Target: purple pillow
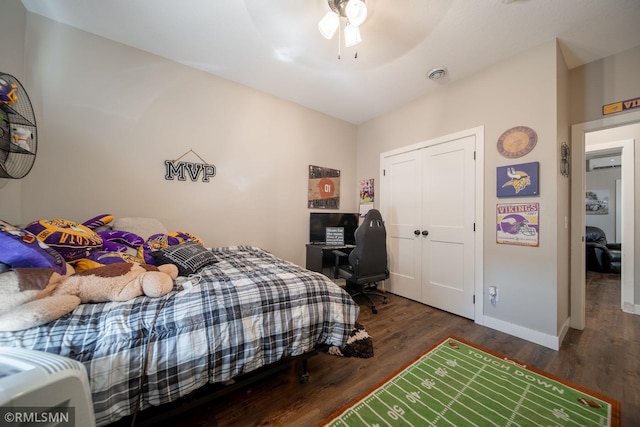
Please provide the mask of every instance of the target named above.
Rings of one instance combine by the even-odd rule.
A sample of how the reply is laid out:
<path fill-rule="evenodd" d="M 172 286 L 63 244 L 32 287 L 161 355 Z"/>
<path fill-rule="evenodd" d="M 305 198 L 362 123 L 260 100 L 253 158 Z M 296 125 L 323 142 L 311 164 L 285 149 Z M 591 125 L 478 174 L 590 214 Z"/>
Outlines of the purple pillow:
<path fill-rule="evenodd" d="M 50 268 L 62 275 L 66 274 L 66 263 L 61 254 L 40 240 L 34 235 L 28 231 L 14 226 L 0 219 L 0 262 L 9 265 L 13 268 L 26 268 L 39 267 Z"/>
<path fill-rule="evenodd" d="M 120 230 L 106 230 L 96 233 L 102 238 L 103 244 L 102 249 L 107 251 L 120 252 L 126 252 L 128 248 L 132 248 L 136 249 L 144 243 L 144 239 L 140 236 L 136 234 Z"/>
<path fill-rule="evenodd" d="M 102 214 L 88 220 L 81 224 L 85 226 L 90 229 L 95 231 L 100 228 L 105 226 L 113 221 L 114 217 L 110 214 Z"/>

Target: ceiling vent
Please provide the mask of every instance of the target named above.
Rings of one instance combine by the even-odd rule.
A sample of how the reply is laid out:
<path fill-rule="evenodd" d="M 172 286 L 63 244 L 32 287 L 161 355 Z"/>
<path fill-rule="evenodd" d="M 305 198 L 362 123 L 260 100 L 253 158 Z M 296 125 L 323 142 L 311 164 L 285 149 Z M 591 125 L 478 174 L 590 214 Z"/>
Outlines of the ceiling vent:
<path fill-rule="evenodd" d="M 433 81 L 437 81 L 442 80 L 446 76 L 447 72 L 445 68 L 434 68 L 427 73 L 427 77 L 431 80 Z"/>
<path fill-rule="evenodd" d="M 605 157 L 590 159 L 588 162 L 588 170 L 590 171 L 599 169 L 603 169 L 617 167 L 621 167 L 621 156 L 612 156 L 610 157 Z"/>

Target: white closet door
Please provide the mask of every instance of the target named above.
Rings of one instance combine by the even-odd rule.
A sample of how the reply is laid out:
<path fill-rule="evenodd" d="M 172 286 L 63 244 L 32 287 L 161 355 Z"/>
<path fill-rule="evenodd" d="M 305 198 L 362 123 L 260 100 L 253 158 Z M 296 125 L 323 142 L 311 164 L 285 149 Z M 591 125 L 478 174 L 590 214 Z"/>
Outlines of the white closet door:
<path fill-rule="evenodd" d="M 475 207 L 475 136 L 468 136 L 389 156 L 382 160 L 383 173 L 381 209 L 387 230 L 390 278 L 385 286 L 390 292 L 474 320 L 475 259 L 475 236 L 474 229 Z"/>
<path fill-rule="evenodd" d="M 474 319 L 474 290 L 475 284 L 474 271 L 475 163 L 474 159 L 475 141 L 474 136 L 470 136 L 423 149 L 422 202 L 422 231 L 429 232 L 426 236 L 421 234 L 422 244 L 422 302 L 467 318 Z"/>
<path fill-rule="evenodd" d="M 387 157 L 383 165 L 384 170 L 383 187 L 381 193 L 385 195 L 382 201 L 382 209 L 387 235 L 390 278 L 385 284 L 385 288 L 391 292 L 416 301 L 421 301 L 421 240 L 413 232 L 420 231 L 421 213 L 421 194 L 420 185 L 422 174 L 422 154 L 419 150 Z"/>

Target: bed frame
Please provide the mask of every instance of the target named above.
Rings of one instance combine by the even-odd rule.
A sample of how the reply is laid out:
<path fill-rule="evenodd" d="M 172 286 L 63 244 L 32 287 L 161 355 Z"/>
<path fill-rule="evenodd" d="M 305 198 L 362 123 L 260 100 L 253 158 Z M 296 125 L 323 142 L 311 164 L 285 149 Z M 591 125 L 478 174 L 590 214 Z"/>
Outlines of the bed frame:
<path fill-rule="evenodd" d="M 291 356 L 238 377 L 225 384 L 209 384 L 174 402 L 136 412 L 132 415 L 121 419 L 106 427 L 123 427 L 127 426 L 146 427 L 153 427 L 166 424 L 168 420 L 214 401 L 235 392 L 282 371 L 293 368 L 297 371 L 298 379 L 301 384 L 307 383 L 311 377 L 308 371 L 308 359 L 320 352 L 324 352 L 328 349 L 328 345 L 322 345 L 307 353 L 297 356 Z"/>

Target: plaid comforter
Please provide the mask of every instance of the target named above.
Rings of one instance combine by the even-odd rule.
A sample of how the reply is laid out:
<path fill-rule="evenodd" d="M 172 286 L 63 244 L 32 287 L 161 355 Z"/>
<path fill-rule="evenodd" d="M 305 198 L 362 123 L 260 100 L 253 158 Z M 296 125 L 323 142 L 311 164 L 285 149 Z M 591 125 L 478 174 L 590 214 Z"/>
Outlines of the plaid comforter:
<path fill-rule="evenodd" d="M 66 356 L 84 363 L 88 371 L 97 424 L 104 425 L 131 414 L 135 408 L 146 358 L 146 382 L 143 387 L 142 408 L 160 405 L 177 399 L 208 383 L 222 382 L 290 356 L 300 355 L 320 344 L 343 346 L 355 324 L 359 310 L 348 294 L 321 274 L 309 271 L 254 247 L 238 246 L 212 249 L 219 262 L 202 270 L 189 280 L 195 285 L 190 289 L 179 291 L 178 280 L 174 291 L 162 298 L 141 297 L 122 303 L 83 304 L 67 316 L 42 326 L 18 332 L 0 332 L 0 346 L 20 347 L 44 351 Z"/>

